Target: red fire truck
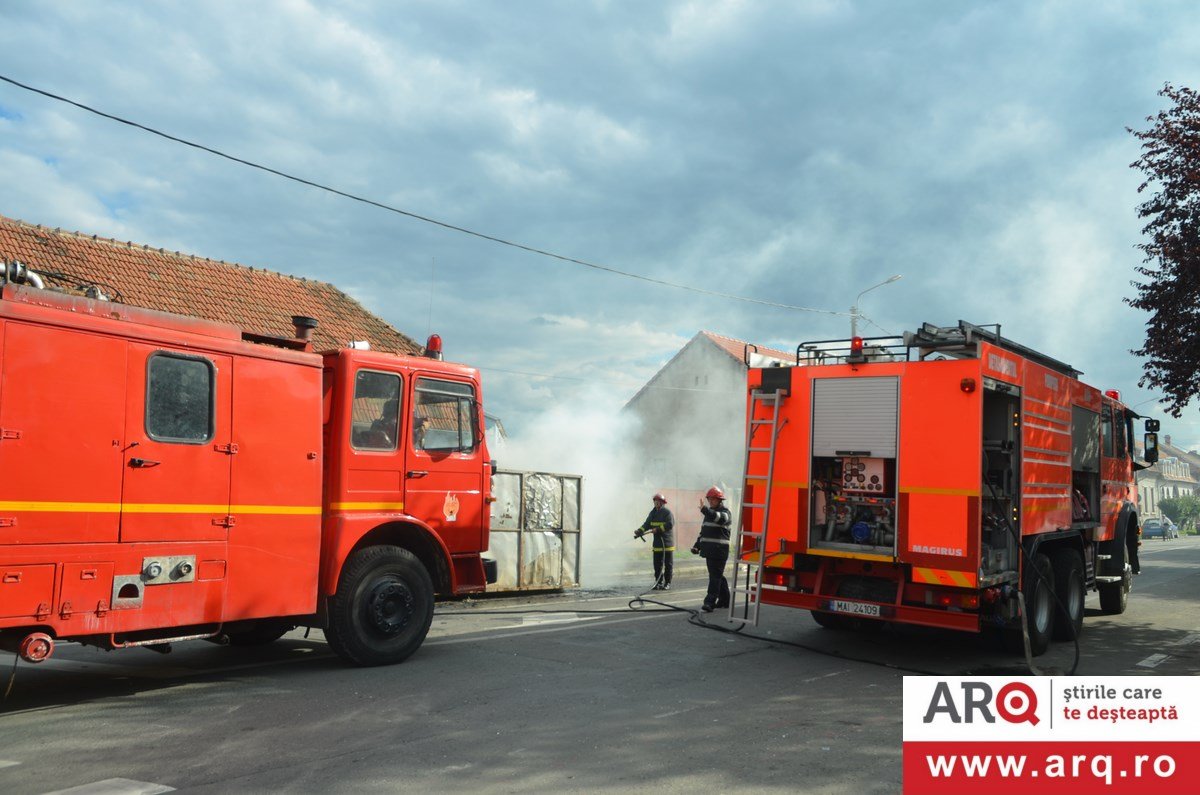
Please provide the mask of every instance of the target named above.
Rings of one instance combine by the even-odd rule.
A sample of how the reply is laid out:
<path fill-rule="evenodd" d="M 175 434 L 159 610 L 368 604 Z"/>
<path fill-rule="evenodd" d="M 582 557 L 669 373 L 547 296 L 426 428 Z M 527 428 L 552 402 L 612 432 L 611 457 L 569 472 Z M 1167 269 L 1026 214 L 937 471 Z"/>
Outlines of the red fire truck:
<path fill-rule="evenodd" d="M 69 639 L 110 649 L 137 646 L 168 651 L 170 642 L 200 638 L 237 644 L 270 643 L 294 626 L 321 627 L 335 652 L 352 664 L 371 665 L 401 662 L 420 646 L 431 624 L 435 594 L 481 592 L 496 575 L 480 553 L 488 547 L 490 475 L 477 370 L 440 360 L 440 338 L 431 337 L 425 358 L 352 349 L 314 353 L 310 339 L 316 320 L 296 316 L 296 339 L 249 334 L 230 325 L 152 311 L 43 288 L 43 280 L 18 263 L 6 263 L 0 300 L 0 461 L 0 644 L 33 662 L 49 657 L 57 640 Z"/>
<path fill-rule="evenodd" d="M 1131 585 L 1130 549 L 1136 550 L 1139 529 L 1133 471 L 1148 465 L 1133 461 L 1133 413 L 1114 391 L 1104 393 L 1081 382 L 1075 368 L 1001 337 L 1000 328 L 961 323 L 952 327 L 925 326 L 900 338 L 835 340 L 801 344 L 795 366 L 750 369 L 745 492 L 737 541 L 735 599 L 730 618 L 756 623 L 760 603 L 807 609 L 825 627 L 862 627 L 897 622 L 978 632 L 988 626 L 1006 627 L 1019 638 L 1022 598 L 1031 653 L 1042 654 L 1052 639 L 1077 637 L 1081 629 L 1086 591 L 1097 589 L 1105 612 L 1123 613 Z M 1157 460 L 1156 434 L 1146 433 L 1147 461 Z"/>

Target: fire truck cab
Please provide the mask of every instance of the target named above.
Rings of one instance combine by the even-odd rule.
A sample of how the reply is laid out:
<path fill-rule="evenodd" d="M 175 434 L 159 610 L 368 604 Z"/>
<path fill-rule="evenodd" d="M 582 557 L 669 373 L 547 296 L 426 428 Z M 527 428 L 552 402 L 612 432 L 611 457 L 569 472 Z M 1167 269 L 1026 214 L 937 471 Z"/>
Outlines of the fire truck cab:
<path fill-rule="evenodd" d="M 437 359 L 345 349 L 318 355 L 303 333 L 316 322 L 298 317 L 298 340 L 248 334 L 230 325 L 141 309 L 30 285 L 10 268 L 0 296 L 0 560 L 0 644 L 35 662 L 50 655 L 56 640 L 71 639 L 107 648 L 143 646 L 164 650 L 171 641 L 200 638 L 237 644 L 269 643 L 295 625 L 321 627 L 337 654 L 358 665 L 398 662 L 417 650 L 431 625 L 434 595 L 484 591 L 488 575 L 480 552 L 488 547 L 489 473 L 477 370 Z"/>
<path fill-rule="evenodd" d="M 865 622 L 902 622 L 977 632 L 988 626 L 1019 628 L 1021 593 L 1032 654 L 1043 653 L 1052 637 L 1073 638 L 1081 631 L 1086 591 L 1098 588 L 1104 611 L 1123 612 L 1131 585 L 1130 549 L 1136 550 L 1138 526 L 1134 478 L 1133 422 L 1136 415 L 1117 396 L 1083 384 L 1075 368 L 1001 337 L 1000 330 L 963 323 L 945 329 L 928 324 L 904 337 L 822 341 L 799 345 L 796 366 L 750 369 L 745 498 L 738 537 L 737 590 L 756 621 L 758 602 L 807 609 L 825 627 L 863 626 Z"/>

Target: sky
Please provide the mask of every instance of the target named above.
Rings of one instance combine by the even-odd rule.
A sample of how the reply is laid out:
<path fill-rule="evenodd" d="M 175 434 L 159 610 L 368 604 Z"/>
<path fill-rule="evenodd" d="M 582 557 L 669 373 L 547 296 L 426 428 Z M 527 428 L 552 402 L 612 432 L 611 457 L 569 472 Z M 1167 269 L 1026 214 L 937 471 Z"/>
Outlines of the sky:
<path fill-rule="evenodd" d="M 894 335 L 922 324 L 1000 323 L 1004 335 L 1073 365 L 1095 386 L 1118 389 L 1140 412 L 1156 413 L 1156 395 L 1137 387 L 1146 314 L 1126 306 L 1141 257 L 1136 140 L 1126 131 L 1165 106 L 1163 83 L 1200 87 L 1200 17 L 1190 2 L 912 2 L 616 0 L 141 2 L 6 0 L 0 7 L 0 75 L 223 152 L 457 227 L 694 290 L 664 286 L 506 246 L 290 182 L 0 82 L 0 215 L 332 282 L 415 340 L 440 332 L 448 358 L 481 367 L 488 409 L 518 436 L 548 413 L 613 414 L 700 329 L 789 350 L 802 341 L 849 336 L 849 310 L 861 292 L 899 273 L 903 278 L 862 295 L 863 332 Z M 1157 411 L 1176 445 L 1200 448 L 1200 407 L 1175 420 Z"/>

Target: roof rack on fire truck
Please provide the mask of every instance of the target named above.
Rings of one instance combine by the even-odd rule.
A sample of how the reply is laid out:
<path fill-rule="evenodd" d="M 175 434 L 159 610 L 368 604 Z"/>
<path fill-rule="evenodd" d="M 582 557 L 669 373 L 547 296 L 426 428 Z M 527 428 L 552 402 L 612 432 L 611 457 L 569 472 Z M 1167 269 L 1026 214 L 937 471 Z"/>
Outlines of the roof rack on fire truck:
<path fill-rule="evenodd" d="M 949 358 L 976 358 L 979 354 L 978 342 L 985 341 L 1073 378 L 1077 378 L 1083 374 L 1070 365 L 1002 337 L 999 323 L 983 326 L 960 320 L 956 326 L 941 327 L 925 322 L 919 330 L 896 336 L 803 342 L 797 347 L 796 364 L 829 364 L 859 361 L 902 361 L 925 360 L 934 355 Z"/>
<path fill-rule="evenodd" d="M 842 339 L 803 342 L 796 349 L 796 364 L 817 365 L 849 362 L 856 349 L 860 349 L 864 360 L 877 361 L 902 361 L 908 359 L 908 352 L 904 339 L 897 336 Z"/>
<path fill-rule="evenodd" d="M 977 325 L 961 320 L 957 326 L 939 327 L 925 322 L 917 332 L 905 332 L 904 340 L 910 351 L 918 350 L 918 359 L 922 360 L 935 353 L 940 353 L 957 358 L 975 358 L 978 354 L 978 342 L 982 340 L 1015 353 L 1029 360 L 1073 378 L 1079 378 L 1083 373 L 1070 365 L 1008 339 L 1002 337 L 1000 324 Z"/>

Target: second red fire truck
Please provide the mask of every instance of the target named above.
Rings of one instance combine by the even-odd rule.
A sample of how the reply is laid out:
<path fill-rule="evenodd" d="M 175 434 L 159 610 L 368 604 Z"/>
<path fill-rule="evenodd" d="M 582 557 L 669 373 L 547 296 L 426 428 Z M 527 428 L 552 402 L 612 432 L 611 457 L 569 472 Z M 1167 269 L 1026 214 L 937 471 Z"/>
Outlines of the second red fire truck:
<path fill-rule="evenodd" d="M 865 622 L 898 622 L 978 632 L 987 627 L 1020 628 L 1022 598 L 1030 651 L 1041 654 L 1053 638 L 1074 638 L 1081 632 L 1086 592 L 1097 589 L 1103 611 L 1123 613 L 1131 586 L 1130 554 L 1136 549 L 1139 524 L 1133 472 L 1146 465 L 1134 460 L 1134 412 L 1113 392 L 1103 392 L 1080 381 L 1075 368 L 1001 337 L 999 328 L 960 323 L 951 327 L 925 326 L 900 338 L 828 341 L 800 345 L 795 367 L 751 368 L 745 492 L 738 546 L 734 618 L 757 621 L 759 603 L 807 609 L 825 627 L 863 626 Z M 1156 461 L 1156 434 L 1146 434 L 1146 461 Z"/>

